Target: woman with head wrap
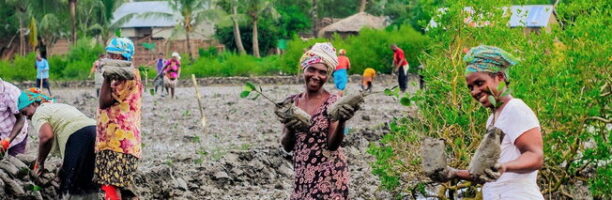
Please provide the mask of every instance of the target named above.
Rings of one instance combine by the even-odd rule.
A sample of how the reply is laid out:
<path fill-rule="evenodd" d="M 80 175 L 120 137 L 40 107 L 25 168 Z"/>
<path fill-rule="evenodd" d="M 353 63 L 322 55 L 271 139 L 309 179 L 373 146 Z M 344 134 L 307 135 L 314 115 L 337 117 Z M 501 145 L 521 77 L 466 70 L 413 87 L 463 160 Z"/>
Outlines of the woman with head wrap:
<path fill-rule="evenodd" d="M 339 52 L 338 61 L 339 65 L 335 67 L 335 71 L 333 73 L 334 83 L 336 87 L 336 89 L 340 90 L 338 94 L 341 96 L 343 95 L 346 85 L 348 82 L 348 70 L 350 70 L 351 64 L 349 59 L 346 55 L 346 50 L 342 49 Z"/>
<path fill-rule="evenodd" d="M 105 194 L 105 199 L 130 199 L 137 198 L 133 180 L 137 167 L 138 161 L 141 155 L 140 115 L 141 107 L 142 85 L 138 70 L 133 67 L 125 69 L 132 70 L 132 79 L 123 79 L 124 75 L 118 76 L 106 76 L 100 91 L 100 95 L 97 124 L 97 133 L 95 149 L 96 153 L 96 164 L 94 180 L 100 185 Z M 113 38 L 106 47 L 107 57 L 122 62 L 128 62 L 131 67 L 130 62 L 134 52 L 133 44 L 129 39 L 123 38 Z"/>
<path fill-rule="evenodd" d="M 508 69 L 519 61 L 510 54 L 500 48 L 483 45 L 470 49 L 464 59 L 467 64 L 466 73 L 466 81 L 472 97 L 484 106 L 494 111 L 487 121 L 487 128 L 499 128 L 505 135 L 501 142 L 501 154 L 493 170 L 485 170 L 485 176 L 478 177 L 472 174 L 467 170 L 449 170 L 448 178 L 458 178 L 481 183 L 485 183 L 483 189 L 483 199 L 503 199 L 524 200 L 543 199 L 536 181 L 538 171 L 543 165 L 544 160 L 542 135 L 540 129 L 538 118 L 525 102 L 510 95 L 502 96 L 496 100 L 502 104 L 497 107 L 490 102 L 488 97 L 495 94 L 502 94 L 508 87 L 503 87 L 502 91 L 498 91 L 499 83 L 509 84 Z"/>
<path fill-rule="evenodd" d="M 163 80 L 166 91 L 168 94 L 168 91 L 171 96 L 171 98 L 174 98 L 175 90 L 176 84 L 177 86 L 178 78 L 180 77 L 181 67 L 180 59 L 181 59 L 180 55 L 176 52 L 172 53 L 172 58 L 166 62 L 165 66 L 162 71 L 163 71 L 165 75 Z"/>
<path fill-rule="evenodd" d="M 281 142 L 285 150 L 289 152 L 293 151 L 293 165 L 295 172 L 294 189 L 290 199 L 347 199 L 349 191 L 349 176 L 346 158 L 340 145 L 344 137 L 343 131 L 347 120 L 351 118 L 358 107 L 348 106 L 341 111 L 341 118 L 337 121 L 331 121 L 326 111 L 339 97 L 326 91 L 323 86 L 338 63 L 335 50 L 329 43 L 317 43 L 300 59 L 305 83 L 305 91 L 299 94 L 292 95 L 286 99 L 310 115 L 311 124 L 302 124 L 294 119 L 287 119 L 279 114 L 279 119 L 284 125 L 284 135 Z"/>
<path fill-rule="evenodd" d="M 98 185 L 92 181 L 94 170 L 95 158 L 94 149 L 96 134 L 95 120 L 88 117 L 74 107 L 65 104 L 49 102 L 52 99 L 42 94 L 38 90 L 34 88 L 22 92 L 19 98 L 18 105 L 21 114 L 31 120 L 32 125 L 35 133 L 38 133 L 39 137 L 38 155 L 33 168 L 38 175 L 44 170 L 45 165 L 45 161 L 50 152 L 58 154 L 63 160 L 59 174 L 60 183 L 59 196 L 63 199 L 70 199 L 74 198 L 85 199 L 98 199 Z"/>

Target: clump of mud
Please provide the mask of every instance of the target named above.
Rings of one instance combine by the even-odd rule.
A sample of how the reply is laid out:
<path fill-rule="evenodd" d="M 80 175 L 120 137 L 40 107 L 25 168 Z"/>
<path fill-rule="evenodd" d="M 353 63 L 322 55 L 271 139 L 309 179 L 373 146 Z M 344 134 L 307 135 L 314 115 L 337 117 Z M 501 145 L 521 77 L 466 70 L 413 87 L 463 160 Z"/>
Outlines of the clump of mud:
<path fill-rule="evenodd" d="M 128 61 L 111 59 L 103 59 L 101 60 L 102 66 L 103 76 L 112 80 L 133 80 L 135 76 L 134 73 L 134 67 L 132 66 L 132 62 Z"/>
<path fill-rule="evenodd" d="M 368 95 L 367 94 L 363 92 L 360 92 L 351 94 L 348 95 L 343 97 L 332 105 L 328 111 L 329 118 L 333 121 L 337 121 L 341 118 L 340 115 L 339 111 L 342 106 L 347 105 L 351 106 L 352 107 L 356 107 L 360 104 L 364 102 L 364 97 Z"/>
<path fill-rule="evenodd" d="M 58 199 L 57 192 L 59 188 L 59 183 L 54 172 L 46 170 L 39 177 L 30 170 L 29 166 L 34 162 L 34 158 L 22 155 L 15 157 L 8 155 L 0 160 L 0 199 L 34 199 L 38 200 L 49 199 Z"/>
<path fill-rule="evenodd" d="M 311 116 L 303 110 L 296 106 L 295 105 L 293 100 L 287 100 L 283 102 L 275 105 L 279 108 L 275 112 L 281 119 L 286 120 L 293 120 L 293 119 L 297 120 L 304 126 L 299 129 L 304 129 L 308 127 L 311 123 L 310 118 L 311 120 Z"/>
<path fill-rule="evenodd" d="M 426 138 L 422 141 L 421 148 L 422 167 L 426 176 L 435 181 L 444 182 L 448 181 L 449 168 L 447 167 L 447 163 L 445 151 L 445 147 L 444 140 L 440 139 L 430 138 Z"/>
<path fill-rule="evenodd" d="M 491 169 L 492 171 L 500 156 L 501 151 L 500 144 L 504 136 L 504 134 L 500 129 L 496 128 L 487 129 L 487 133 L 480 143 L 478 148 L 475 153 L 470 162 L 468 169 L 471 175 L 477 179 L 482 176 L 486 176 L 484 171 L 487 169 Z"/>

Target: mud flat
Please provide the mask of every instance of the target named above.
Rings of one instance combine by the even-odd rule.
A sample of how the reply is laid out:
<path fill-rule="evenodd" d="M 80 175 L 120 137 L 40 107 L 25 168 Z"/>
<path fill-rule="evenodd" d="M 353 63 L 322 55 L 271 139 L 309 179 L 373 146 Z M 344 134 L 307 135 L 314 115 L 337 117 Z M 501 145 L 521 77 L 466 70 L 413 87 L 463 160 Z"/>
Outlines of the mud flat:
<path fill-rule="evenodd" d="M 208 124 L 206 128 L 200 127 L 200 116 L 194 90 L 189 84 L 177 89 L 177 99 L 152 95 L 147 92 L 143 95 L 142 119 L 143 153 L 136 182 L 143 199 L 287 199 L 292 191 L 293 170 L 291 164 L 291 154 L 283 151 L 279 142 L 281 135 L 281 125 L 274 116 L 272 103 L 261 100 L 254 101 L 239 98 L 239 94 L 242 89 L 242 85 L 230 85 L 200 86 Z M 348 157 L 351 179 L 351 191 L 350 195 L 352 199 L 391 199 L 390 194 L 377 188 L 380 184 L 378 178 L 372 174 L 368 163 L 373 161 L 373 157 L 366 153 L 369 142 L 375 142 L 388 131 L 384 124 L 393 118 L 405 114 L 407 108 L 402 106 L 393 98 L 379 94 L 366 97 L 364 106 L 349 122 L 350 132 L 343 145 L 344 150 Z M 66 88 L 53 91 L 59 102 L 73 105 L 89 116 L 94 117 L 97 104 L 95 90 L 86 88 L 70 89 Z M 272 98 L 280 100 L 291 94 L 302 92 L 303 85 L 261 85 Z M 37 139 L 31 132 L 28 152 L 29 156 L 36 155 Z M 392 82 L 375 85 L 374 90 L 380 90 L 393 86 Z M 357 92 L 358 85 L 350 82 L 348 93 Z M 328 91 L 335 91 L 332 84 L 325 84 Z M 48 165 L 59 162 L 59 158 L 52 158 Z"/>

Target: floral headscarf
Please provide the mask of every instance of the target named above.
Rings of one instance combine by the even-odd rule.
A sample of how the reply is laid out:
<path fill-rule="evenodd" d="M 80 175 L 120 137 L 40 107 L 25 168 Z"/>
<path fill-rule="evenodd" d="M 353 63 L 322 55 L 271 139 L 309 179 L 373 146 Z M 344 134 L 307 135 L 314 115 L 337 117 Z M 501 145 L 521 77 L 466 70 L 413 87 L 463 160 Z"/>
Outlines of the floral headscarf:
<path fill-rule="evenodd" d="M 107 53 L 110 53 L 122 55 L 124 57 L 130 62 L 135 51 L 133 42 L 130 39 L 126 38 L 113 38 L 108 44 L 106 48 L 105 49 Z"/>
<path fill-rule="evenodd" d="M 329 43 L 316 43 L 313 47 L 304 54 L 300 59 L 300 64 L 303 70 L 307 68 L 308 66 L 319 63 L 326 65 L 329 74 L 333 71 L 338 64 L 338 60 L 335 48 Z"/>
<path fill-rule="evenodd" d="M 42 102 L 40 103 L 48 102 L 53 100 L 52 98 L 42 94 L 42 91 L 37 88 L 31 88 L 21 92 L 21 93 L 18 100 L 18 110 L 21 110 L 35 102 Z"/>
<path fill-rule="evenodd" d="M 492 72 L 490 73 L 503 72 L 507 76 L 506 70 L 511 66 L 518 64 L 519 59 L 518 59 L 509 53 L 497 47 L 491 46 L 481 45 L 470 49 L 464 57 L 464 61 L 467 63 L 466 74 L 469 74 L 475 72 Z"/>

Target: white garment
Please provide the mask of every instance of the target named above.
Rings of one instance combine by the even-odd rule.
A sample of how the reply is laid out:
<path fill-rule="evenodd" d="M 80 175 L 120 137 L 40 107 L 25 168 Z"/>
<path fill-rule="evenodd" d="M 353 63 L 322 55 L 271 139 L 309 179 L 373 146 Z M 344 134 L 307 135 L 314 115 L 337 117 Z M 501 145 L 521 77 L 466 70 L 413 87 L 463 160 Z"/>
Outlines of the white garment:
<path fill-rule="evenodd" d="M 497 162 L 503 163 L 515 160 L 520 157 L 521 153 L 514 143 L 517 138 L 527 131 L 531 129 L 540 127 L 539 122 L 534 112 L 520 99 L 511 99 L 503 109 L 495 122 L 494 126 L 502 130 L 505 134 L 501 144 L 501 155 Z M 508 199 L 519 200 L 544 199 L 536 182 L 538 170 L 527 173 L 506 172 L 498 179 L 494 182 L 486 183 L 483 188 L 483 198 L 486 200 L 495 199 Z M 489 127 L 493 118 L 492 114 L 487 121 L 487 127 Z"/>

